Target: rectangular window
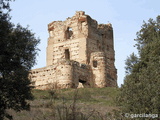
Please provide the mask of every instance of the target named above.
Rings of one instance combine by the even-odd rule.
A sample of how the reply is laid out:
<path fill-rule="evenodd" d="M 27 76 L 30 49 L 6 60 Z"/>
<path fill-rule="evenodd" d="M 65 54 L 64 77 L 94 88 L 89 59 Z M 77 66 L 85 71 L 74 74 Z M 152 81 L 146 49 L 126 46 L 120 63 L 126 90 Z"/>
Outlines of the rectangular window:
<path fill-rule="evenodd" d="M 70 54 L 69 49 L 65 49 L 65 59 L 71 60 L 70 59 Z"/>
<path fill-rule="evenodd" d="M 96 68 L 98 63 L 96 63 L 98 62 L 94 60 L 93 63 L 93 67 Z"/>
<path fill-rule="evenodd" d="M 72 28 L 70 27 L 69 26 L 65 32 L 66 39 L 71 39 L 73 34 Z"/>

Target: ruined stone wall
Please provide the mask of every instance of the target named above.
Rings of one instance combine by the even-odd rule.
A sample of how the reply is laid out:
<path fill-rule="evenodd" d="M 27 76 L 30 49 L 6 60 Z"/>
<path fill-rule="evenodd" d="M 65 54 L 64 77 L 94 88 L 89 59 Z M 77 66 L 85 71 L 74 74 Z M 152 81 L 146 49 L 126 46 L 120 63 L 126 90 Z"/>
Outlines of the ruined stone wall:
<path fill-rule="evenodd" d="M 73 60 L 80 62 L 81 62 L 85 63 L 86 55 L 86 47 L 84 47 L 86 43 L 86 40 L 82 38 L 83 39 L 79 39 L 69 40 L 68 41 L 55 44 L 52 47 L 52 51 L 51 49 L 52 54 L 50 53 L 52 56 L 51 63 L 48 63 L 48 65 L 57 63 L 58 59 L 64 59 L 65 57 L 65 51 L 68 50 L 70 55 L 70 59 Z"/>
<path fill-rule="evenodd" d="M 92 75 L 91 76 L 90 70 L 90 66 L 85 64 L 82 64 L 76 61 L 70 60 L 66 60 L 64 59 L 60 61 L 60 63 L 57 68 L 57 82 L 59 87 L 60 85 L 60 88 L 72 88 L 85 87 L 90 85 L 92 83 L 90 83 Z M 80 85 L 82 86 L 79 86 Z"/>
<path fill-rule="evenodd" d="M 47 51 L 47 66 L 43 68 L 32 70 L 30 76 L 36 88 L 41 89 L 46 89 L 50 83 L 56 84 L 60 88 L 69 88 L 92 87 L 98 87 L 117 86 L 117 71 L 114 65 L 115 60 L 114 57 L 115 56 L 113 38 L 113 29 L 111 24 L 98 24 L 96 20 L 93 19 L 82 11 L 78 11 L 72 18 L 68 18 L 64 21 L 55 21 L 49 24 L 48 25 L 49 36 L 48 40 Z"/>
<path fill-rule="evenodd" d="M 92 80 L 92 76 L 91 69 L 89 65 L 74 62 L 73 66 L 74 72 L 74 79 L 73 79 L 75 86 L 75 88 L 84 87 L 91 87 L 92 84 L 93 86 Z"/>
<path fill-rule="evenodd" d="M 106 64 L 106 60 L 105 53 L 103 52 L 95 52 L 91 54 L 91 63 L 93 75 L 93 79 L 96 87 L 105 87 L 109 84 L 106 83 L 108 82 L 107 79 L 107 75 L 106 77 L 107 73 L 106 66 L 107 66 Z"/>
<path fill-rule="evenodd" d="M 93 80 L 98 87 L 111 86 L 117 86 L 117 71 L 114 64 L 115 60 L 114 56 L 115 56 L 114 46 L 113 39 L 113 29 L 111 24 L 98 24 L 97 21 L 88 17 L 88 31 L 89 33 L 87 39 L 87 60 L 90 65 L 91 65 L 93 74 L 94 75 Z M 97 64 L 98 68 L 93 67 L 93 61 L 97 61 Z M 95 82 L 99 81 L 98 82 L 98 83 Z M 103 75 L 103 79 L 102 77 Z"/>
<path fill-rule="evenodd" d="M 98 25 L 96 21 L 92 20 L 92 21 L 89 26 L 89 35 L 87 39 L 87 48 L 88 58 L 90 58 L 91 54 L 91 53 L 96 52 L 104 52 L 108 60 L 109 64 L 110 66 L 111 64 L 113 68 L 114 66 L 114 56 L 115 54 L 113 46 L 113 29 L 111 25 L 112 24 L 102 24 Z"/>
<path fill-rule="evenodd" d="M 34 85 L 36 89 L 49 89 L 54 86 L 51 86 L 51 84 L 58 86 L 57 88 L 74 88 L 90 86 L 92 83 L 91 82 L 92 76 L 90 72 L 90 66 L 88 65 L 78 63 L 80 62 L 74 61 L 72 59 L 72 61 L 64 59 L 60 59 L 57 63 L 56 65 L 52 66 L 48 66 L 43 68 L 35 69 L 31 71 L 30 76 L 32 79 L 33 85 Z"/>
<path fill-rule="evenodd" d="M 78 12 L 71 18 L 69 18 L 65 21 L 55 21 L 49 24 L 48 26 L 49 34 L 50 36 L 48 40 L 47 53 L 47 66 L 50 65 L 55 64 L 57 61 L 57 59 L 64 58 L 65 58 L 65 54 L 64 54 L 66 49 L 69 49 L 70 55 L 70 59 L 74 60 L 79 62 L 86 63 L 86 38 L 88 34 L 87 22 L 85 21 L 86 17 L 84 14 L 84 12 Z"/>
<path fill-rule="evenodd" d="M 56 73 L 55 68 L 56 70 L 57 65 L 53 65 L 55 66 L 49 66 L 37 69 L 35 69 L 31 71 L 30 72 L 29 78 L 30 77 L 32 81 L 32 85 L 34 85 L 36 89 L 46 89 L 47 86 L 51 83 L 57 82 L 56 81 Z"/>

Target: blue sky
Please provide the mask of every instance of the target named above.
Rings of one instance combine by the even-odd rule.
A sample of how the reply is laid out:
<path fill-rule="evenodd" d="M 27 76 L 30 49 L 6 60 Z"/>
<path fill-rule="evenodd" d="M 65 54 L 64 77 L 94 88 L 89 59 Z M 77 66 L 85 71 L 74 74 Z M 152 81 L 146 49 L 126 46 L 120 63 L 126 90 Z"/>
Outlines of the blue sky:
<path fill-rule="evenodd" d="M 132 46 L 135 44 L 134 40 L 136 37 L 136 33 L 140 30 L 142 23 L 143 25 L 143 20 L 146 21 L 150 18 L 155 19 L 160 13 L 160 0 L 17 0 L 11 4 L 12 11 L 11 14 L 12 18 L 11 21 L 16 24 L 19 23 L 24 27 L 28 25 L 31 30 L 41 39 L 41 44 L 38 46 L 41 51 L 39 52 L 39 56 L 37 56 L 37 65 L 34 66 L 34 68 L 38 68 L 46 66 L 46 49 L 48 36 L 47 26 L 50 22 L 60 20 L 64 20 L 68 17 L 72 17 L 76 11 L 85 11 L 85 13 L 89 15 L 94 19 L 95 19 L 100 23 L 111 23 L 113 27 L 114 31 L 114 36 L 115 58 L 115 64 L 118 71 L 118 85 L 120 86 L 123 82 L 125 74 L 125 59 L 133 52 L 137 53 L 137 49 Z"/>

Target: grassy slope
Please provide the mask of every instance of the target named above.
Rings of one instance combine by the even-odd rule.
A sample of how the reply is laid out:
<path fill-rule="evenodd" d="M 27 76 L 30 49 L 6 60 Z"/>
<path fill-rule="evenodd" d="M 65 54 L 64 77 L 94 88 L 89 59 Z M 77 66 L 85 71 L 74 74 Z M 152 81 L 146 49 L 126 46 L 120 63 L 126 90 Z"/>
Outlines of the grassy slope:
<path fill-rule="evenodd" d="M 94 118 L 97 120 L 106 115 L 106 113 L 111 112 L 115 109 L 118 109 L 117 105 L 116 107 L 115 99 L 118 93 L 118 88 L 112 88 L 108 87 L 106 88 L 90 88 L 72 89 L 52 90 L 51 91 L 33 90 L 33 95 L 35 96 L 35 100 L 34 101 L 30 101 L 31 106 L 31 110 L 29 111 L 23 111 L 19 113 L 16 113 L 12 111 L 9 111 L 15 116 L 13 117 L 17 120 L 45 120 L 43 119 L 49 120 L 55 118 L 55 120 L 67 120 L 67 117 L 63 118 L 64 116 L 68 116 L 71 114 L 75 115 L 75 111 L 77 116 L 81 114 L 80 118 L 85 120 L 86 117 L 86 120 L 89 116 L 93 116 L 95 117 L 90 117 L 90 119 L 88 120 L 92 120 Z M 94 115 L 96 114 L 96 118 Z M 81 117 L 83 116 L 84 118 Z"/>

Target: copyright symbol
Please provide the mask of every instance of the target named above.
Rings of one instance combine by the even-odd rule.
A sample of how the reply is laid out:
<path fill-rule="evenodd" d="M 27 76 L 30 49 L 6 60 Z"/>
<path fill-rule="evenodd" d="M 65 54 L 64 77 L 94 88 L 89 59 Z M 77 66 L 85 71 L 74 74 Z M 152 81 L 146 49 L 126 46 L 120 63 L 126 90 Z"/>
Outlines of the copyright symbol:
<path fill-rule="evenodd" d="M 130 116 L 129 113 L 125 113 L 125 117 L 129 118 L 128 117 Z"/>

